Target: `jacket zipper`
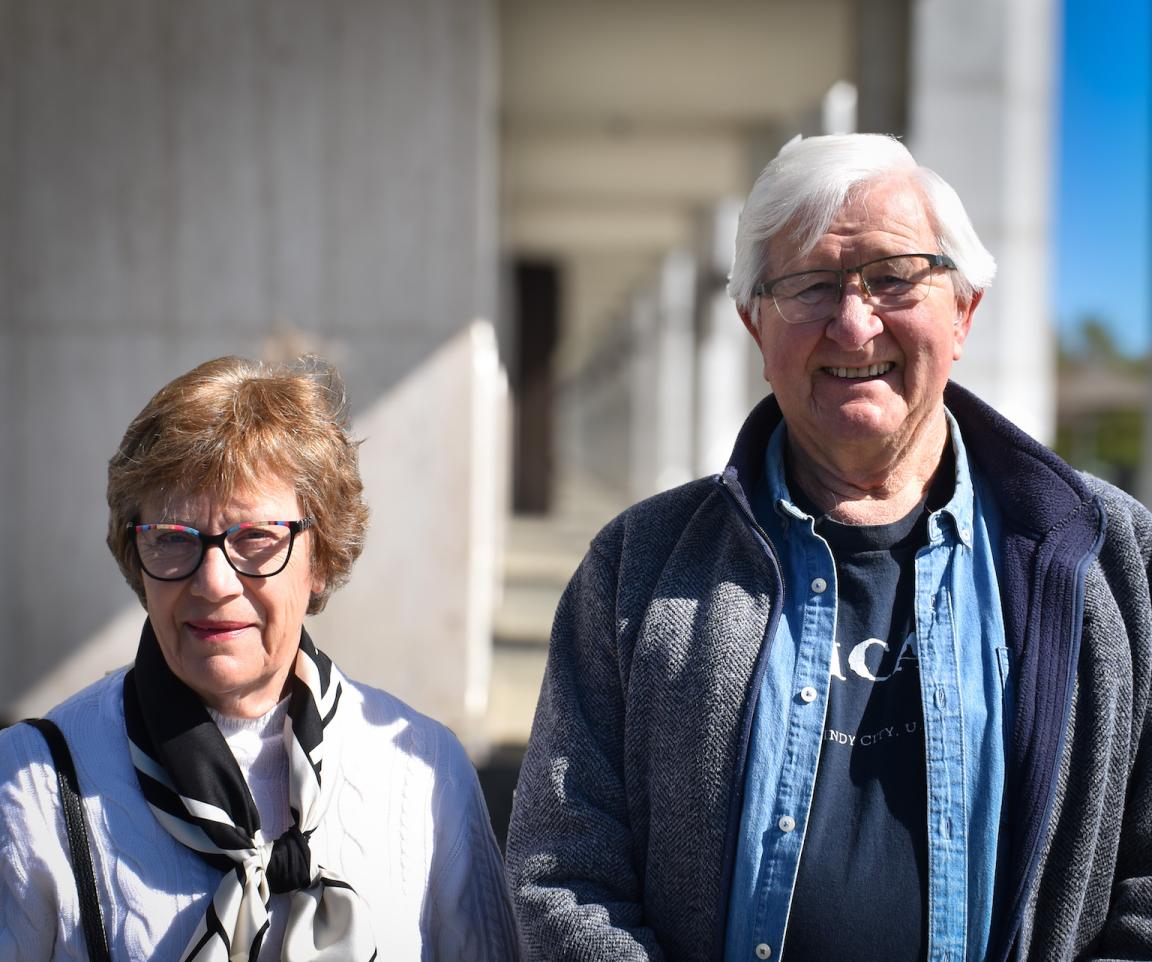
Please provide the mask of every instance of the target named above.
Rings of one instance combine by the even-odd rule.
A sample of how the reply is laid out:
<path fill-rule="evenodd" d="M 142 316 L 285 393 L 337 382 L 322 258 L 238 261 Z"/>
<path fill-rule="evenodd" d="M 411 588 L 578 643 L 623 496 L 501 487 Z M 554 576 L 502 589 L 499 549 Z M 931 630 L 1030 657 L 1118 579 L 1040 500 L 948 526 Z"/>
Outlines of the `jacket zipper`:
<path fill-rule="evenodd" d="M 739 751 L 739 763 L 735 768 L 731 785 L 730 800 L 721 874 L 724 884 L 722 888 L 722 902 L 717 915 L 712 958 L 723 958 L 736 845 L 743 802 L 743 790 L 752 724 L 759 697 L 763 677 L 781 613 L 786 587 L 781 564 L 771 540 L 756 520 L 745 500 L 732 489 L 727 478 L 721 474 L 718 481 L 743 519 L 759 538 L 776 578 L 777 591 L 772 598 L 773 603 L 761 648 L 750 680 L 748 697 L 741 728 Z"/>
<path fill-rule="evenodd" d="M 1004 931 L 1005 941 L 996 957 L 1006 962 L 1013 956 L 1031 890 L 1034 884 L 1042 850 L 1045 844 L 1055 802 L 1056 783 L 1068 733 L 1068 725 L 1071 714 L 1082 633 L 1087 573 L 1088 568 L 1098 555 L 1104 541 L 1106 529 L 1105 508 L 1097 498 L 1094 504 L 1098 512 L 1097 528 L 1093 542 L 1077 562 L 1075 573 L 1075 589 L 1071 623 L 1078 636 L 1070 647 L 1067 685 L 1063 697 L 1063 707 L 1056 756 L 1056 769 L 1052 775 L 1048 786 L 1044 814 L 1044 825 L 1029 856 L 1016 907 Z"/>

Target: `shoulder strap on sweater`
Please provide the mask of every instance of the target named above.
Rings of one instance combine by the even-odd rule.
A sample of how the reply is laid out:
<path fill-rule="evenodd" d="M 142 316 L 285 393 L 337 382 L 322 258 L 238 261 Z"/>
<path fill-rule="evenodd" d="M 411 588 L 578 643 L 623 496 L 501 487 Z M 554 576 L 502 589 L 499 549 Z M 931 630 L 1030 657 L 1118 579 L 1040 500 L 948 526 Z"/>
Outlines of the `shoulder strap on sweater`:
<path fill-rule="evenodd" d="M 41 733 L 48 745 L 55 764 L 73 871 L 79 897 L 81 919 L 90 962 L 112 962 L 107 941 L 95 879 L 88 834 L 81 804 L 77 774 L 67 742 L 62 732 L 53 722 L 42 718 L 24 719 Z"/>

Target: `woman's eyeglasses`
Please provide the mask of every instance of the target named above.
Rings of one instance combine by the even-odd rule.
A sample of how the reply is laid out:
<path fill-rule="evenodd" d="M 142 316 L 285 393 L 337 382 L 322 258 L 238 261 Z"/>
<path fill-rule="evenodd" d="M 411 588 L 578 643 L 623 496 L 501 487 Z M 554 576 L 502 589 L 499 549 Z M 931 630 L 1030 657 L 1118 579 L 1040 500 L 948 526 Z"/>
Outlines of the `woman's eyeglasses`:
<path fill-rule="evenodd" d="M 263 579 L 280 573 L 288 564 L 296 535 L 314 525 L 314 518 L 304 518 L 296 521 L 264 521 L 239 523 L 218 534 L 209 535 L 189 526 L 165 523 L 135 523 L 129 524 L 137 554 L 144 572 L 156 580 L 173 581 L 188 578 L 198 570 L 209 547 L 216 546 L 220 548 L 229 564 L 239 575 Z"/>

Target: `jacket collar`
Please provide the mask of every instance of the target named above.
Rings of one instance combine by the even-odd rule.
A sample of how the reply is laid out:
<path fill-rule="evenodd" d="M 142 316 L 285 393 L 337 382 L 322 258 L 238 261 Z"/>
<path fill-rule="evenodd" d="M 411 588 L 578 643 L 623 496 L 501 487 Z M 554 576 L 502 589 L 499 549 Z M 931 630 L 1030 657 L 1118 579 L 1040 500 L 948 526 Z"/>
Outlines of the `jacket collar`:
<path fill-rule="evenodd" d="M 763 473 L 763 456 L 773 432 L 783 419 L 777 399 L 772 395 L 768 395 L 755 406 L 746 419 L 739 432 L 727 465 L 723 474 L 725 484 L 744 500 L 746 506 L 750 512 L 749 499 Z"/>

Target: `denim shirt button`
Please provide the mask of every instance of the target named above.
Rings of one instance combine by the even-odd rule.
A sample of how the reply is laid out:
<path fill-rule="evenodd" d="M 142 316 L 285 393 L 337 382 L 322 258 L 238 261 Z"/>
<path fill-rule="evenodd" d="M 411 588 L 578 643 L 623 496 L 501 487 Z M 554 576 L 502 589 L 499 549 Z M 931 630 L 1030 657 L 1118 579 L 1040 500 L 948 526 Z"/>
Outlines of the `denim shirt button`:
<path fill-rule="evenodd" d="M 825 579 L 817 577 L 811 583 L 811 588 L 813 592 L 819 594 L 824 592 L 828 586 Z"/>
<path fill-rule="evenodd" d="M 760 943 L 755 948 L 755 953 L 757 958 L 763 960 L 769 959 L 771 957 L 772 953 L 771 947 L 765 943 Z"/>
<path fill-rule="evenodd" d="M 803 702 L 808 703 L 814 702 L 818 696 L 817 690 L 811 686 L 806 686 L 800 690 L 800 697 Z"/>
<path fill-rule="evenodd" d="M 796 828 L 796 823 L 793 817 L 786 815 L 780 817 L 777 824 L 781 832 L 786 833 L 792 832 Z"/>

